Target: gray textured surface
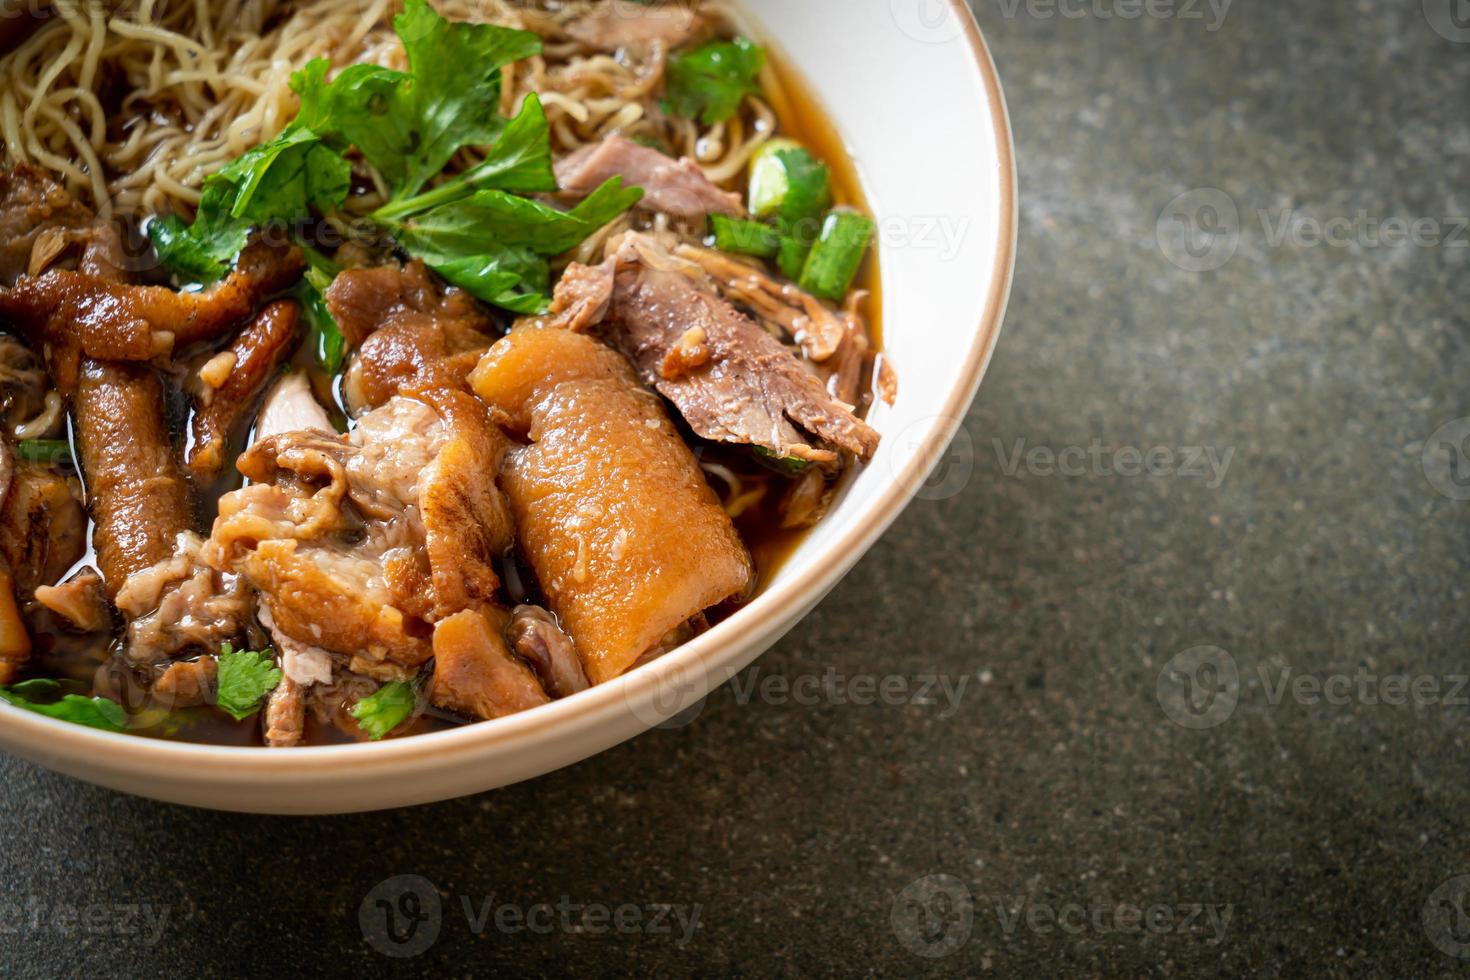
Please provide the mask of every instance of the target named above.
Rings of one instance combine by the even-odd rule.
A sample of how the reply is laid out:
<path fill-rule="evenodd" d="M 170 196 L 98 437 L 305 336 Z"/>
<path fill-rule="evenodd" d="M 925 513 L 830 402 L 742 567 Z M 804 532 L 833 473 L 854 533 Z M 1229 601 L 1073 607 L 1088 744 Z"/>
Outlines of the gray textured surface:
<path fill-rule="evenodd" d="M 969 677 L 958 705 L 797 703 L 721 690 L 693 725 L 654 733 L 567 771 L 498 793 L 411 811 L 323 820 L 266 819 L 197 812 L 114 795 L 4 759 L 1 937 L 6 971 L 38 976 L 110 972 L 218 975 L 272 964 L 373 975 L 396 968 L 364 942 L 358 910 L 375 884 L 397 874 L 427 877 L 444 897 L 439 941 L 406 968 L 444 973 L 676 972 L 1063 975 L 1458 975 L 1470 965 L 1443 952 L 1469 936 L 1434 889 L 1470 869 L 1465 705 L 1373 703 L 1354 686 L 1342 705 L 1275 691 L 1283 674 L 1429 677 L 1447 694 L 1466 665 L 1465 531 L 1470 505 L 1436 492 L 1420 461 L 1431 432 L 1470 411 L 1465 231 L 1438 247 L 1271 241 L 1281 214 L 1445 219 L 1468 211 L 1470 46 L 1435 34 L 1416 0 L 1346 3 L 1237 0 L 1216 32 L 1203 19 L 1101 17 L 1098 7 L 981 0 L 980 17 L 1008 88 L 1022 169 L 1021 252 L 1007 331 L 969 422 L 974 475 L 959 495 L 917 503 L 821 608 L 760 663 L 758 676 Z M 525 908 L 561 902 L 701 907 L 694 938 L 641 933 L 550 932 L 472 931 L 461 903 Z M 1045 475 L 1044 465 L 1008 474 L 1000 456 L 1024 438 L 1027 448 L 1209 447 L 1232 460 L 1221 484 L 1187 476 Z M 1175 196 L 1201 187 L 1223 190 L 1241 215 L 1236 254 L 1220 269 L 1195 274 L 1174 265 L 1173 218 L 1161 250 L 1155 221 Z M 1202 716 L 1212 729 L 1175 725 L 1155 695 L 1159 676 L 1175 654 L 1205 644 L 1226 650 L 1239 678 Z M 89 936 L 58 911 L 100 904 L 167 906 L 161 939 L 102 933 L 117 908 L 94 912 Z M 1118 906 L 1158 907 L 1151 929 L 1116 931 Z M 1206 915 L 1181 931 L 1192 906 L 1230 907 L 1220 940 Z M 1431 443 L 1431 475 L 1453 490 L 1439 445 Z"/>

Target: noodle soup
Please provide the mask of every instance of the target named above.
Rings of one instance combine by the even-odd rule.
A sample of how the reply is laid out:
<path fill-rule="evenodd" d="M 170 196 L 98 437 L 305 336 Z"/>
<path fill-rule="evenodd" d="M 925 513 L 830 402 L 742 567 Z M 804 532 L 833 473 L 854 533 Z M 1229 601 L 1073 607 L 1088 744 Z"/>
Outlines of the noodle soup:
<path fill-rule="evenodd" d="M 721 3 L 314 2 L 302 3 L 63 4 L 0 61 L 5 168 L 0 205 L 12 242 L 0 257 L 0 350 L 20 367 L 4 385 L 0 515 L 0 699 L 72 722 L 159 737 L 277 747 L 396 737 L 522 712 L 616 677 L 674 649 L 753 597 L 879 441 L 862 416 L 897 383 L 879 355 L 873 226 L 850 160 L 793 73 L 742 32 L 736 13 Z"/>

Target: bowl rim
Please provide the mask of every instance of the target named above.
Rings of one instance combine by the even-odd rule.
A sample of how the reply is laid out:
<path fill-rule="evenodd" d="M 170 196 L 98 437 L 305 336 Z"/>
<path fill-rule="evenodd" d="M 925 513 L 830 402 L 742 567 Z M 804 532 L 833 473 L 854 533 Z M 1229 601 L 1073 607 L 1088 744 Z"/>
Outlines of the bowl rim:
<path fill-rule="evenodd" d="M 8 727 L 7 740 L 39 746 L 50 757 L 93 751 L 110 755 L 105 767 L 115 772 L 144 775 L 171 768 L 211 768 L 213 764 L 228 764 L 228 776 L 196 778 L 205 783 L 266 777 L 283 781 L 432 760 L 437 767 L 494 750 L 505 743 L 528 741 L 549 728 L 566 738 L 604 722 L 607 711 L 647 698 L 678 676 L 716 669 L 722 651 L 775 640 L 801 617 L 782 619 L 780 609 L 813 607 L 897 519 L 957 432 L 982 380 L 998 341 L 1011 288 L 1017 241 L 1017 171 L 1009 116 L 995 63 L 966 0 L 947 0 L 963 28 L 963 36 L 989 104 L 998 156 L 1000 191 L 995 264 L 980 323 L 965 354 L 961 377 L 935 417 L 940 421 L 924 443 L 866 507 L 866 517 L 834 542 L 794 579 L 762 593 L 734 615 L 667 656 L 609 682 L 523 713 L 448 730 L 364 744 L 295 747 L 288 751 L 261 746 L 235 746 L 173 741 L 89 728 L 43 716 L 0 702 L 0 723 Z"/>

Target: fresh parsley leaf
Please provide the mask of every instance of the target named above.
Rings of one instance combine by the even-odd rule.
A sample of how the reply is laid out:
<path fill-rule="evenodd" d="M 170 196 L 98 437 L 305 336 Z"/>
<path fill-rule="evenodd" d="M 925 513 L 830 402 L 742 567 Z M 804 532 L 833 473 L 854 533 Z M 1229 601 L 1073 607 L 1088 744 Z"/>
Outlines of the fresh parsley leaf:
<path fill-rule="evenodd" d="M 181 279 L 203 283 L 216 281 L 228 272 L 229 265 L 244 247 L 252 229 L 275 223 L 292 223 L 309 217 L 312 206 L 322 211 L 337 207 L 346 199 L 351 179 L 351 165 L 301 122 L 294 122 L 276 138 L 251 149 L 206 179 L 193 225 L 186 227 L 177 216 L 167 216 L 149 223 L 149 236 L 162 262 Z"/>
<path fill-rule="evenodd" d="M 738 37 L 730 42 L 714 41 L 671 59 L 668 69 L 666 97 L 661 106 L 665 113 L 685 118 L 698 118 L 707 126 L 728 120 L 736 114 L 746 96 L 759 93 L 758 77 L 765 64 L 765 50 L 748 39 Z"/>
<path fill-rule="evenodd" d="M 371 695 L 358 701 L 351 710 L 351 714 L 373 741 L 380 740 L 412 715 L 417 704 L 417 693 L 413 685 L 405 682 L 390 682 Z"/>
<path fill-rule="evenodd" d="M 388 203 L 372 215 L 379 221 L 399 220 L 465 197 L 477 190 L 498 190 L 525 193 L 552 192 L 558 188 L 553 166 L 549 127 L 539 95 L 532 93 L 527 96 L 520 112 L 507 126 L 481 163 L 462 174 L 422 194 Z"/>
<path fill-rule="evenodd" d="M 439 173 L 462 146 L 492 143 L 507 125 L 498 112 L 502 86 L 501 67 L 542 52 L 542 42 L 537 34 L 489 24 L 451 23 L 435 13 L 425 0 L 409 0 L 393 25 L 403 42 L 410 66 L 408 74 L 372 65 L 353 66 L 342 73 L 324 96 L 334 133 L 355 146 L 391 185 L 395 200 L 412 196 Z"/>
<path fill-rule="evenodd" d="M 228 182 L 206 180 L 194 223 L 187 226 L 178 215 L 171 214 L 156 218 L 148 223 L 148 235 L 161 262 L 181 281 L 208 284 L 223 277 L 234 259 L 247 243 L 252 225 L 232 217 L 234 186 Z"/>
<path fill-rule="evenodd" d="M 267 655 L 270 652 L 234 651 L 231 644 L 227 643 L 222 646 L 218 661 L 216 706 L 239 721 L 258 711 L 262 701 L 280 682 L 282 674 Z"/>
<path fill-rule="evenodd" d="M 46 679 L 35 679 L 7 687 L 0 686 L 0 699 L 16 707 L 83 726 L 112 731 L 123 731 L 127 715 L 115 701 L 99 697 L 89 698 L 68 693 L 56 699 L 62 688 L 57 681 Z"/>
<path fill-rule="evenodd" d="M 613 177 L 570 211 L 561 211 L 545 203 L 499 191 L 479 191 L 469 197 L 440 206 L 407 223 L 390 226 L 401 245 L 449 281 L 485 301 L 519 312 L 542 312 L 548 300 L 550 272 L 546 259 L 570 250 L 638 202 L 644 193 L 638 188 L 623 188 L 621 177 Z"/>

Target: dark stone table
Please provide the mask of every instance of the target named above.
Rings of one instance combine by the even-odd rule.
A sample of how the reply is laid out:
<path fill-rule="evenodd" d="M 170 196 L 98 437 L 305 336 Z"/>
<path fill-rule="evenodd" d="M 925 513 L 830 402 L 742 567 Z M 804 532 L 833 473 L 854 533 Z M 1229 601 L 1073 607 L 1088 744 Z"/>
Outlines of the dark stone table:
<path fill-rule="evenodd" d="M 1020 262 L 1006 331 L 952 464 L 973 474 L 960 492 L 918 501 L 822 607 L 688 725 L 651 734 L 564 772 L 488 795 L 407 811 L 307 821 L 207 813 L 127 798 L 5 759 L 0 941 L 7 973 L 222 975 L 284 966 L 308 972 L 783 974 L 1454 976 L 1470 968 L 1470 817 L 1466 532 L 1470 517 L 1470 338 L 1470 161 L 1470 30 L 1456 30 L 1448 0 L 1231 3 L 1106 0 L 980 0 L 979 15 L 1008 89 L 1022 173 Z M 441 906 L 438 940 L 413 960 L 391 961 L 365 939 L 358 913 L 407 912 Z M 828 692 L 815 699 L 760 686 L 769 677 Z"/>

